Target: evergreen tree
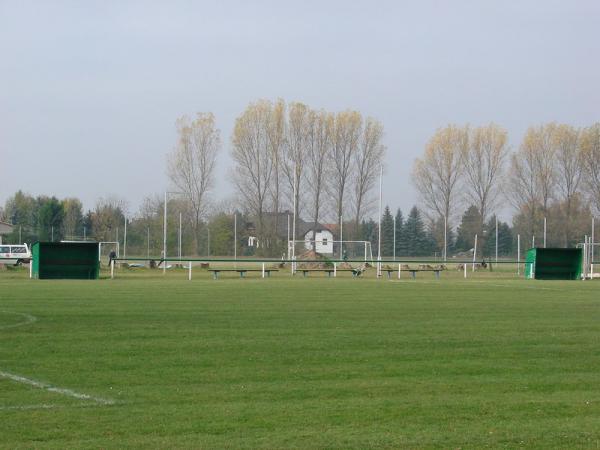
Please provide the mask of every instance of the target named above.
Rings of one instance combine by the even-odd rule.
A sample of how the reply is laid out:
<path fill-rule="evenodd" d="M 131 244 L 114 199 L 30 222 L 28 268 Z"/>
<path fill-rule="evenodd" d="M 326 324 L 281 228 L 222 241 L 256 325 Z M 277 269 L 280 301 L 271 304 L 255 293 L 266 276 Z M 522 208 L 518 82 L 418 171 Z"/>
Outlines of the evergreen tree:
<path fill-rule="evenodd" d="M 428 244 L 428 239 L 424 224 L 417 206 L 413 206 L 404 225 L 406 244 L 406 248 L 407 256 L 421 256 L 429 253 Z"/>
<path fill-rule="evenodd" d="M 386 206 L 382 217 L 381 224 L 382 248 L 381 246 L 382 256 L 385 257 L 390 257 L 393 255 L 394 235 L 394 219 L 391 213 L 389 206 Z"/>
<path fill-rule="evenodd" d="M 374 219 L 369 219 L 369 221 L 363 221 L 361 225 L 362 240 L 370 241 L 373 253 L 375 254 L 375 249 L 377 249 L 377 224 L 372 220 Z"/>
<path fill-rule="evenodd" d="M 404 238 L 404 220 L 403 215 L 400 209 L 397 209 L 396 215 L 394 219 L 396 223 L 396 256 L 404 256 L 406 253 L 406 242 Z"/>
<path fill-rule="evenodd" d="M 513 242 L 512 231 L 510 227 L 507 223 L 503 223 L 499 221 L 498 224 L 498 256 L 506 256 L 511 254 Z M 485 226 L 485 233 L 487 237 L 483 250 L 483 255 L 488 258 L 495 258 L 496 238 L 496 216 L 492 216 Z"/>
<path fill-rule="evenodd" d="M 481 236 L 479 229 L 481 221 L 481 216 L 476 206 L 470 206 L 465 212 L 462 217 L 462 221 L 457 230 L 457 238 L 454 247 L 457 252 L 463 252 L 470 251 L 474 246 L 474 237 L 477 233 Z"/>

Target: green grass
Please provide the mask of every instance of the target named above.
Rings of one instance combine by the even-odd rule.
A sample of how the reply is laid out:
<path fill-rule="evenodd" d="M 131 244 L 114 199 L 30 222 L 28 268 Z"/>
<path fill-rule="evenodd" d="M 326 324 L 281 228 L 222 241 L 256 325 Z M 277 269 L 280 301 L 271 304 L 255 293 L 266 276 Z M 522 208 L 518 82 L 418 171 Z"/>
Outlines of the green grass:
<path fill-rule="evenodd" d="M 447 271 L 437 283 L 431 274 L 421 274 L 416 281 L 313 277 L 304 280 L 280 273 L 265 281 L 254 276 L 241 281 L 234 273 L 215 282 L 198 270 L 192 283 L 185 280 L 186 270 L 171 270 L 164 279 L 159 271 L 120 270 L 116 280 L 84 281 L 29 281 L 24 271 L 0 271 L 0 370 L 92 396 L 116 400 L 114 405 L 103 405 L 0 378 L 0 448 L 340 448 L 600 448 L 600 285 L 596 282 L 545 282 L 518 280 L 509 272 L 478 273 L 464 281 L 457 272 Z M 9 328 L 25 319 L 13 313 L 26 313 L 38 319 L 35 323 Z"/>

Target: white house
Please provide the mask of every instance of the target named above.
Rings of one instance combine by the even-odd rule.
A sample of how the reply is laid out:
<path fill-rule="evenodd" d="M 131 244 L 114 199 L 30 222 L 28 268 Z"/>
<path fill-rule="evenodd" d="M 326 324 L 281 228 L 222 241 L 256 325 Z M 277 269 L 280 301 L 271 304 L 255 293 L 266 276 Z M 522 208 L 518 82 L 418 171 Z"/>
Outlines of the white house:
<path fill-rule="evenodd" d="M 305 246 L 306 250 L 312 250 L 313 246 L 313 238 L 315 242 L 315 252 L 322 254 L 333 254 L 334 250 L 334 237 L 332 232 L 328 229 L 319 224 L 313 237 L 313 230 L 311 229 L 305 232 L 304 236 Z"/>

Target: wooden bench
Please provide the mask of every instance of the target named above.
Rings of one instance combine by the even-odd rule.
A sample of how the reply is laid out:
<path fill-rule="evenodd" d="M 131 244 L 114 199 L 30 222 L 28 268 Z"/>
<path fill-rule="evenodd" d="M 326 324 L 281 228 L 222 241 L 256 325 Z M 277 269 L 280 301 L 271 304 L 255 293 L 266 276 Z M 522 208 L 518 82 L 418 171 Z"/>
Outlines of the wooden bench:
<path fill-rule="evenodd" d="M 218 279 L 219 272 L 236 272 L 240 274 L 240 278 L 244 278 L 247 272 L 258 272 L 262 273 L 263 271 L 262 269 L 208 269 L 208 271 L 213 273 L 213 279 Z M 270 278 L 271 272 L 278 272 L 280 269 L 265 268 L 264 272 L 268 278 L 269 276 Z"/>
<path fill-rule="evenodd" d="M 400 270 L 400 272 L 409 272 L 412 278 L 416 280 L 416 272 L 434 272 L 436 279 L 440 279 L 440 272 L 445 269 L 437 269 L 433 268 L 429 269 L 412 269 L 408 268 L 408 269 L 405 268 Z M 388 268 L 383 268 L 382 271 L 387 273 L 388 279 L 392 278 L 391 277 L 392 273 L 396 274 L 399 272 L 398 269 Z"/>
<path fill-rule="evenodd" d="M 327 273 L 328 277 L 331 277 L 333 273 L 340 272 L 352 272 L 353 277 L 360 275 L 359 271 L 356 269 L 336 269 L 330 268 L 332 269 L 296 269 L 296 272 L 302 272 L 303 276 L 303 277 L 307 277 L 308 273 L 311 272 L 318 272 Z"/>

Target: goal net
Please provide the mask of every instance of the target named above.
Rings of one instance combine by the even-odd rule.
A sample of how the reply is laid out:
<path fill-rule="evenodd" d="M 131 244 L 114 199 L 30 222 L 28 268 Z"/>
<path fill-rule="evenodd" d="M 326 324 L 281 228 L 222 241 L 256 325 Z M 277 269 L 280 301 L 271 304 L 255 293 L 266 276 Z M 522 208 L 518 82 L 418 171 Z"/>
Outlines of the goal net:
<path fill-rule="evenodd" d="M 304 256 L 309 257 L 313 252 L 330 259 L 360 261 L 368 262 L 374 264 L 371 241 L 344 241 L 323 239 L 311 240 L 305 240 L 288 241 L 287 259 L 293 259 L 293 256 L 300 260 Z"/>

